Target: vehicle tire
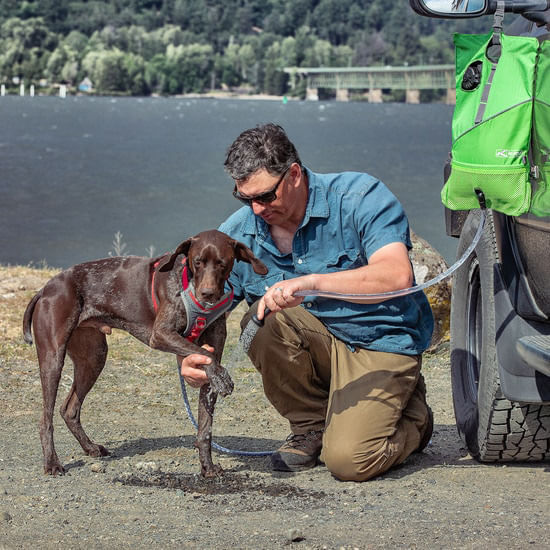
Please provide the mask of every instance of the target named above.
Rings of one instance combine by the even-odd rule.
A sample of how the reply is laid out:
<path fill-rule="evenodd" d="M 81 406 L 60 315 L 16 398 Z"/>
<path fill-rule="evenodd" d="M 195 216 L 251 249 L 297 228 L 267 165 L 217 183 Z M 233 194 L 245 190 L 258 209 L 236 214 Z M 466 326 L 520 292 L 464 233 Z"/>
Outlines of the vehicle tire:
<path fill-rule="evenodd" d="M 495 241 L 494 222 L 491 210 L 487 212 L 487 218 L 481 239 L 470 257 L 454 274 L 451 304 L 451 376 L 454 410 L 458 430 L 471 455 L 483 462 L 510 461 L 535 461 L 550 457 L 550 405 L 531 404 L 511 402 L 501 393 L 496 344 L 496 330 L 494 300 L 494 267 L 498 261 L 498 252 Z M 480 210 L 471 211 L 464 225 L 458 245 L 458 258 L 462 255 L 473 239 L 480 221 Z"/>

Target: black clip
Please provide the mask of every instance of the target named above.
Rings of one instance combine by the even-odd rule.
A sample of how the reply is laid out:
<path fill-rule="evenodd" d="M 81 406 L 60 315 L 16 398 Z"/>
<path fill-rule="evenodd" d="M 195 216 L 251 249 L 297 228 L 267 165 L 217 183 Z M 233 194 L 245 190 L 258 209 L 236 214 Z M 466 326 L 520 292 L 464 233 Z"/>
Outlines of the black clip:
<path fill-rule="evenodd" d="M 480 205 L 480 209 L 483 210 L 487 209 L 486 208 L 486 201 L 485 196 L 482 190 L 478 188 L 475 188 L 474 191 L 475 192 Z"/>

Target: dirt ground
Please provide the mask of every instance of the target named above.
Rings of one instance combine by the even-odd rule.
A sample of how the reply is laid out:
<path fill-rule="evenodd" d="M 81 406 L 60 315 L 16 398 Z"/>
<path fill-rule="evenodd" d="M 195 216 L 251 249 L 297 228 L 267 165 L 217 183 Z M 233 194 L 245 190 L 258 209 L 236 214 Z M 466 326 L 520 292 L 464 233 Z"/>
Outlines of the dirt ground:
<path fill-rule="evenodd" d="M 82 422 L 92 439 L 109 447 L 112 455 L 101 459 L 85 456 L 57 413 L 55 420 L 56 449 L 68 472 L 62 477 L 44 476 L 38 426 L 41 410 L 41 392 L 34 348 L 22 343 L 20 324 L 25 304 L 53 271 L 0 266 L 0 378 L 1 402 L 0 443 L 0 548 L 243 548 L 351 549 L 378 548 L 548 548 L 550 515 L 550 464 L 481 465 L 467 454 L 454 425 L 450 384 L 448 344 L 426 356 L 423 369 L 436 422 L 432 442 L 425 451 L 384 476 L 365 483 L 337 482 L 323 466 L 297 474 L 270 472 L 266 457 L 247 457 L 214 453 L 226 475 L 213 481 L 200 478 L 193 427 L 184 410 L 174 357 L 151 350 L 120 332 L 109 337 L 110 353 L 106 368 L 83 405 Z M 224 361 L 237 386 L 233 395 L 221 402 L 215 414 L 215 441 L 230 449 L 263 451 L 274 450 L 287 435 L 287 426 L 270 408 L 262 394 L 260 380 L 235 343 L 237 337 L 236 318 L 234 314 Z M 58 401 L 58 406 L 71 385 L 72 367 L 69 361 L 64 370 Z M 197 391 L 189 390 L 194 412 Z"/>

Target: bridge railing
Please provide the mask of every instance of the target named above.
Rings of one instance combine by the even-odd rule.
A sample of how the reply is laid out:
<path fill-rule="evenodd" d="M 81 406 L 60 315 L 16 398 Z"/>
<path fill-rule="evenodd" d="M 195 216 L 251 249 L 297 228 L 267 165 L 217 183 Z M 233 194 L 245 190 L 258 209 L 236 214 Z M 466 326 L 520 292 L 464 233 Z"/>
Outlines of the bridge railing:
<path fill-rule="evenodd" d="M 390 67 L 287 67 L 283 71 L 290 75 L 292 88 L 296 86 L 296 78 L 307 80 L 307 90 L 316 90 L 320 88 L 333 89 L 341 92 L 346 90 L 345 94 L 339 93 L 341 97 L 345 96 L 350 89 L 377 90 L 387 89 L 392 90 L 407 90 L 418 94 L 419 90 L 434 89 L 448 89 L 448 95 L 454 96 L 455 80 L 455 65 L 433 65 Z"/>

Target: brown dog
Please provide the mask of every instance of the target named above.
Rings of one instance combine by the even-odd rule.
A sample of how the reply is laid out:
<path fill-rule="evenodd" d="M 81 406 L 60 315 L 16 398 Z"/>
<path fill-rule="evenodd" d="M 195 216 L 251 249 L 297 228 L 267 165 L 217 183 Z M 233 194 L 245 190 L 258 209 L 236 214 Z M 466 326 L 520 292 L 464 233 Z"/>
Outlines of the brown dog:
<path fill-rule="evenodd" d="M 108 349 L 105 334 L 110 334 L 112 328 L 123 329 L 150 347 L 182 356 L 198 353 L 212 357 L 212 363 L 204 367 L 210 383 L 200 389 L 197 440 L 202 476 L 211 477 L 221 473 L 221 468 L 213 464 L 211 456 L 211 433 L 213 412 L 218 393 L 225 396 L 232 392 L 233 384 L 228 373 L 220 364 L 226 334 L 225 315 L 215 311 L 221 303 L 231 303 L 231 296 L 224 296 L 224 286 L 235 260 L 249 262 L 256 273 L 265 274 L 267 269 L 246 246 L 215 230 L 202 232 L 179 245 L 174 253 L 154 259 L 128 256 L 108 258 L 76 265 L 56 275 L 32 298 L 24 314 L 23 327 L 25 341 L 32 344 L 31 321 L 33 326 L 40 371 L 43 396 L 43 413 L 40 426 L 40 435 L 43 451 L 45 473 L 56 475 L 65 473 L 54 448 L 52 420 L 57 391 L 66 352 L 74 362 L 74 381 L 60 412 L 67 425 L 86 453 L 93 457 L 109 455 L 106 448 L 91 441 L 81 427 L 80 414 L 83 401 L 104 367 Z M 214 355 L 199 346 L 208 344 L 215 349 Z M 209 315 L 216 318 L 207 327 Z"/>

